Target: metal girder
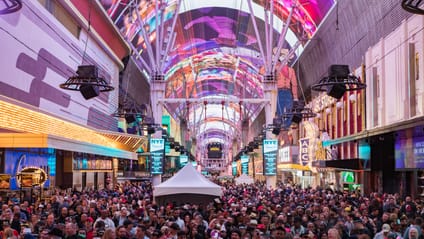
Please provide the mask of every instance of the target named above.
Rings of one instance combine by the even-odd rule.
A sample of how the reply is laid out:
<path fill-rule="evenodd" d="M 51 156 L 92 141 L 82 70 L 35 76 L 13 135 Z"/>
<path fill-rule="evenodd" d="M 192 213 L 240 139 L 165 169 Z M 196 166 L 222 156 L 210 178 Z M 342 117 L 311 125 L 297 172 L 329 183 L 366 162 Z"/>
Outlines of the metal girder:
<path fill-rule="evenodd" d="M 221 104 L 222 102 L 229 103 L 238 103 L 243 102 L 241 103 L 258 104 L 265 103 L 271 101 L 268 99 L 248 98 L 240 99 L 216 99 L 206 98 L 202 99 L 192 98 L 169 98 L 165 99 L 159 99 L 158 102 L 165 103 L 188 103 L 186 102 L 193 103 L 202 103 L 206 101 L 210 104 Z"/>
<path fill-rule="evenodd" d="M 258 29 L 255 17 L 253 10 L 252 4 L 252 0 L 248 0 L 248 3 L 251 19 L 254 27 L 256 38 L 257 39 L 260 51 L 262 60 L 263 60 L 264 66 L 266 66 L 265 56 L 263 48 L 262 43 Z"/>
<path fill-rule="evenodd" d="M 288 17 L 286 23 L 283 27 L 282 31 L 280 35 L 279 41 L 277 46 L 277 50 L 271 63 L 272 68 L 271 71 L 272 72 L 276 71 L 275 70 L 276 64 L 280 54 L 281 54 L 281 50 L 290 24 L 291 20 L 295 7 L 296 6 L 292 6 Z"/>

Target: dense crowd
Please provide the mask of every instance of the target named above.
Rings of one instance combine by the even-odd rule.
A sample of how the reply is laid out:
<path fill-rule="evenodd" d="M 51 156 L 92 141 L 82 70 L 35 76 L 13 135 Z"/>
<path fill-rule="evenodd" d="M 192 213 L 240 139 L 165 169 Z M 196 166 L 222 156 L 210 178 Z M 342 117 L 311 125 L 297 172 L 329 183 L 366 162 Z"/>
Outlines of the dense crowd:
<path fill-rule="evenodd" d="M 222 184 L 224 194 L 207 205 L 188 203 L 177 205 L 171 202 L 165 205 L 158 205 L 153 201 L 152 188 L 149 182 L 137 183 L 126 182 L 118 185 L 112 190 L 104 190 L 75 191 L 69 192 L 57 190 L 51 198 L 31 204 L 27 201 L 11 197 L 1 202 L 0 229 L 2 238 L 72 238 L 90 239 L 94 238 L 145 239 L 228 239 L 346 239 L 351 238 L 366 239 L 370 238 L 381 239 L 415 239 L 424 237 L 422 231 L 424 211 L 420 200 L 413 200 L 408 196 L 374 193 L 364 196 L 356 192 L 340 192 L 329 189 L 312 188 L 304 189 L 292 186 L 279 186 L 273 190 L 260 183 L 249 185 Z"/>

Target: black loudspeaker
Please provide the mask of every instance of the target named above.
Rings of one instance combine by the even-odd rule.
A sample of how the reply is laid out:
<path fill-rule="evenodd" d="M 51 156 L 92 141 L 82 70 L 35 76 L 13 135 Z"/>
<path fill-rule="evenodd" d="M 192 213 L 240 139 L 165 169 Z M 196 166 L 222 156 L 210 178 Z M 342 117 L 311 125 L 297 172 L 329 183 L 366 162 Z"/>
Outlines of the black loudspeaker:
<path fill-rule="evenodd" d="M 78 65 L 77 73 L 79 77 L 84 78 L 97 78 L 98 76 L 98 68 L 94 65 L 80 65 L 79 67 Z"/>
<path fill-rule="evenodd" d="M 136 121 L 136 119 L 134 115 L 130 114 L 131 115 L 125 115 L 125 119 L 128 124 L 132 123 Z"/>
<path fill-rule="evenodd" d="M 342 98 L 344 94 L 346 91 L 346 86 L 343 84 L 333 84 L 335 85 L 330 85 L 327 89 L 327 95 L 328 95 L 334 98 L 338 99 Z"/>
<path fill-rule="evenodd" d="M 94 85 L 88 84 L 82 84 L 79 89 L 81 93 L 86 100 L 99 96 L 100 92 L 99 87 Z"/>
<path fill-rule="evenodd" d="M 280 129 L 281 130 L 279 127 L 275 127 L 274 129 L 273 127 L 272 134 L 277 135 L 281 134 L 280 133 Z"/>
<path fill-rule="evenodd" d="M 147 133 L 150 134 L 154 134 L 155 132 L 155 128 L 150 126 L 147 128 Z"/>
<path fill-rule="evenodd" d="M 264 77 L 264 81 L 274 81 L 275 79 L 274 75 L 265 75 Z"/>
<path fill-rule="evenodd" d="M 300 114 L 294 114 L 292 118 L 292 122 L 299 124 L 302 120 L 302 115 Z"/>
<path fill-rule="evenodd" d="M 350 74 L 349 66 L 347 65 L 331 65 L 328 70 L 328 76 L 331 78 L 344 78 L 344 79 L 348 78 L 349 72 Z"/>

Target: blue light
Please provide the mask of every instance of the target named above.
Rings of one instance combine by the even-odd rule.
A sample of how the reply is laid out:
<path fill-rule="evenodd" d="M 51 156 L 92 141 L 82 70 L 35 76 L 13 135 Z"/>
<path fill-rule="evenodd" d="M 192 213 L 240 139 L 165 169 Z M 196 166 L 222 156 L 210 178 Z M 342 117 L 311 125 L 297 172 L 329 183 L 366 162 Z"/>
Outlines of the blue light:
<path fill-rule="evenodd" d="M 369 160 L 371 157 L 371 148 L 369 144 L 364 142 L 358 145 L 358 154 L 359 158 L 365 160 Z"/>

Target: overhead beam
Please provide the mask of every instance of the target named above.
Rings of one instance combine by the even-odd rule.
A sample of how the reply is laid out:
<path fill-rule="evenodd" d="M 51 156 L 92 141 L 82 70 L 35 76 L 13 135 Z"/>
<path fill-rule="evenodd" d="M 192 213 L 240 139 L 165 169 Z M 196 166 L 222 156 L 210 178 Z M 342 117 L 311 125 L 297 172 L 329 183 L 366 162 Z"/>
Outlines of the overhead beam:
<path fill-rule="evenodd" d="M 252 0 L 248 0 L 248 4 L 251 18 L 255 32 L 256 38 L 257 39 L 260 51 L 262 60 L 263 60 L 264 66 L 266 66 L 265 56 L 262 44 L 261 37 L 260 37 L 256 21 L 255 16 L 253 10 L 252 4 Z"/>
<path fill-rule="evenodd" d="M 281 53 L 282 47 L 284 43 L 291 20 L 295 8 L 294 4 L 291 9 L 288 17 L 286 22 L 283 27 L 282 31 L 280 35 L 279 41 L 278 43 L 276 52 L 272 61 L 272 67 L 271 71 L 274 72 L 275 70 L 276 64 L 279 57 Z"/>
<path fill-rule="evenodd" d="M 142 32 L 143 37 L 144 39 L 144 43 L 146 44 L 148 56 L 149 56 L 150 62 L 152 62 L 152 68 L 153 71 L 157 71 L 157 65 L 153 64 L 155 61 L 152 47 L 148 36 L 146 31 L 144 27 L 145 24 L 138 10 L 137 13 L 137 19 L 139 23 L 140 27 L 140 29 Z"/>
<path fill-rule="evenodd" d="M 269 99 L 248 98 L 242 99 L 231 99 L 219 98 L 215 99 L 205 98 L 201 99 L 195 98 L 168 98 L 166 99 L 159 99 L 158 102 L 163 103 L 188 103 L 186 102 L 193 103 L 202 103 L 207 100 L 208 104 L 221 104 L 222 102 L 229 103 L 240 103 L 240 102 L 252 104 L 257 104 L 266 103 L 270 101 Z"/>
<path fill-rule="evenodd" d="M 167 57 L 169 52 L 175 41 L 176 37 L 175 28 L 179 13 L 180 6 L 181 4 L 181 0 L 178 0 L 174 16 L 173 17 L 172 23 L 171 27 L 170 32 L 166 32 L 168 33 L 167 38 L 168 38 L 168 42 L 165 49 L 163 56 L 160 63 L 160 68 L 159 68 L 163 73 L 164 68 L 164 64 L 166 61 L 166 57 Z"/>

